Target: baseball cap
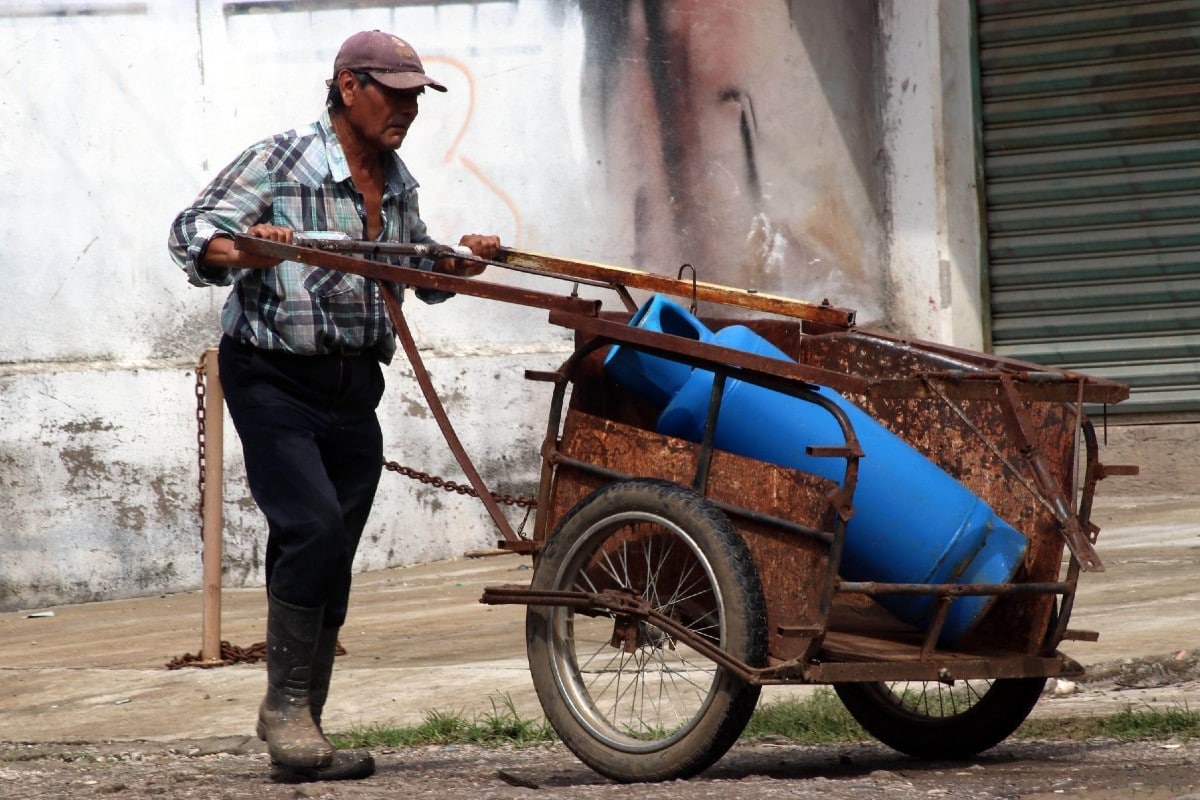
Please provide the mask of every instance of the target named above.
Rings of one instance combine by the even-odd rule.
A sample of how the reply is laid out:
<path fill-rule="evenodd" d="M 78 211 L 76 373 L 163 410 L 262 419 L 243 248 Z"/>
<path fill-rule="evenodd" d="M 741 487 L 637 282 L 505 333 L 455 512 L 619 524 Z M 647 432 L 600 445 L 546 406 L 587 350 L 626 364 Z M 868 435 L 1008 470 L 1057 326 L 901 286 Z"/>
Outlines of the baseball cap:
<path fill-rule="evenodd" d="M 413 47 L 401 38 L 377 30 L 363 31 L 350 36 L 342 45 L 334 61 L 334 79 L 343 70 L 365 72 L 382 85 L 396 89 L 414 89 L 426 86 L 441 92 L 447 91 L 446 87 L 425 74 L 421 60 Z M 326 84 L 332 84 L 332 79 Z"/>

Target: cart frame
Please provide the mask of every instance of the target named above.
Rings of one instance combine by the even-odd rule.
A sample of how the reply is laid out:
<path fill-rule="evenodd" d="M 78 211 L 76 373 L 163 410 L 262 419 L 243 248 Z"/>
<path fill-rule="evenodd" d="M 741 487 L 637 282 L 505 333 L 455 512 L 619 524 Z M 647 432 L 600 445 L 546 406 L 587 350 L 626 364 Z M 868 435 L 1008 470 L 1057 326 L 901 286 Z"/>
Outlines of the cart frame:
<path fill-rule="evenodd" d="M 527 371 L 526 378 L 554 385 L 541 455 L 536 521 L 531 540 L 515 534 L 493 502 L 487 507 L 503 536 L 500 547 L 533 556 L 536 571 L 557 529 L 602 488 L 650 479 L 684 487 L 730 519 L 752 557 L 766 607 L 766 652 L 752 664 L 629 590 L 488 586 L 481 603 L 527 605 L 532 613 L 556 608 L 616 620 L 612 647 L 634 649 L 649 630 L 660 644 L 688 646 L 744 685 L 799 684 L 868 685 L 892 681 L 952 683 L 959 680 L 1009 681 L 1080 676 L 1083 667 L 1057 649 L 1063 640 L 1096 640 L 1098 633 L 1069 628 L 1080 573 L 1102 571 L 1091 513 L 1097 482 L 1111 475 L 1136 474 L 1137 467 L 1102 465 L 1096 432 L 1084 405 L 1105 406 L 1128 398 L 1129 387 L 1114 381 L 858 328 L 851 310 L 698 282 L 507 249 L 496 264 L 576 284 L 569 296 L 426 272 L 337 253 L 237 236 L 239 249 L 413 286 L 441 289 L 549 310 L 549 323 L 574 331 L 576 349 L 556 371 Z M 1007 584 L 908 584 L 842 580 L 839 575 L 848 520 L 852 517 L 862 449 L 851 421 L 839 407 L 813 391 L 818 385 L 835 389 L 969 488 L 1030 540 L 1023 570 Z M 820 406 L 835 419 L 845 438 L 842 445 L 807 447 L 808 455 L 844 459 L 845 467 L 839 482 L 723 452 L 712 444 L 724 387 L 734 377 Z M 600 356 L 615 344 L 711 371 L 715 375 L 704 434 L 699 444 L 656 434 L 645 406 L 605 377 Z M 709 302 L 721 313 L 748 310 L 759 317 L 728 319 L 749 326 L 796 360 L 787 362 L 627 324 L 636 306 L 630 287 Z M 448 442 L 485 504 L 489 495 L 457 439 L 427 376 L 396 298 L 385 292 L 398 334 Z M 621 780 L 655 780 L 692 774 L 720 755 L 741 729 L 686 764 L 626 771 L 623 762 L 597 763 L 568 741 L 594 768 Z M 996 598 L 982 622 L 960 642 L 944 647 L 938 639 L 952 600 L 968 594 Z M 873 601 L 887 593 L 934 597 L 935 611 L 924 631 L 898 622 Z M 579 284 L 613 290 L 625 308 L 615 313 L 577 295 Z M 405 254 L 403 247 L 360 243 L 358 254 L 376 258 Z"/>

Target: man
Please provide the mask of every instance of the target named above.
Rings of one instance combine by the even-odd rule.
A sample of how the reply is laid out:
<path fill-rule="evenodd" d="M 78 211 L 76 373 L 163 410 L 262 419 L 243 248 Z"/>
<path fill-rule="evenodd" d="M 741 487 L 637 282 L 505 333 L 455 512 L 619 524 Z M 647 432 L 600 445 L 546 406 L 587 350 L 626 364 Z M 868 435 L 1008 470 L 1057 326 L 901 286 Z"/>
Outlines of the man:
<path fill-rule="evenodd" d="M 374 773 L 373 757 L 363 751 L 335 751 L 320 727 L 340 629 L 347 614 L 353 560 L 382 472 L 382 437 L 375 410 L 385 387 L 380 363 L 389 363 L 397 347 L 381 292 L 402 290 L 350 274 L 252 255 L 234 248 L 233 232 L 290 244 L 295 231 L 333 231 L 366 241 L 432 243 L 418 212 L 416 182 L 396 152 L 418 113 L 418 101 L 427 86 L 443 93 L 447 88 L 425 74 L 420 57 L 406 41 L 376 30 L 357 33 L 344 42 L 335 60 L 325 112 L 312 126 L 258 142 L 225 168 L 173 223 L 169 244 L 171 254 L 195 285 L 233 285 L 220 317 L 223 330 L 218 363 L 227 405 L 242 442 L 250 491 L 269 522 L 265 566 L 268 602 L 267 649 L 268 688 L 259 710 L 256 734 L 267 742 L 275 780 L 294 781 L 363 778 Z M 449 257 L 420 263 L 420 268 L 467 277 L 481 273 L 480 262 Z M 459 242 L 484 259 L 494 258 L 500 246 L 497 236 L 466 235 Z M 450 294 L 417 289 L 424 302 L 441 302 Z"/>

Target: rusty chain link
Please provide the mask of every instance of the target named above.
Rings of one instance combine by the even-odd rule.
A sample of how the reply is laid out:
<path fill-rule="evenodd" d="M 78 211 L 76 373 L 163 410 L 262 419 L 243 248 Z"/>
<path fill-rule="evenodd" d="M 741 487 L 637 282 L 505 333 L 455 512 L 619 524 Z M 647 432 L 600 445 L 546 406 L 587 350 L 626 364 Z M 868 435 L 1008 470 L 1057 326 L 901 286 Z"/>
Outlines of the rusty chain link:
<path fill-rule="evenodd" d="M 200 531 L 200 537 L 203 542 L 204 535 L 204 519 L 206 484 L 206 385 L 207 375 L 205 354 L 202 353 L 197 364 L 195 391 L 197 402 L 196 416 L 197 422 L 198 474 Z"/>
<path fill-rule="evenodd" d="M 473 487 L 413 469 L 385 459 L 384 467 L 388 470 L 449 492 L 478 498 L 478 493 Z M 536 508 L 536 500 L 533 498 L 492 492 L 491 496 L 500 504 L 529 508 Z"/>
<path fill-rule="evenodd" d="M 204 520 L 205 498 L 207 488 L 205 476 L 206 466 L 206 421 L 207 372 L 205 354 L 201 353 L 195 372 L 195 390 L 196 404 L 199 511 L 200 523 L 200 539 L 204 539 Z M 217 662 L 205 661 L 200 654 L 186 654 L 173 659 L 165 665 L 170 669 L 217 666 L 233 663 L 252 663 L 265 660 L 265 643 L 259 642 L 244 648 L 233 645 L 226 641 L 221 641 L 221 657 Z M 478 498 L 478 493 L 472 487 L 403 466 L 393 461 L 384 460 L 384 466 L 389 470 L 447 491 Z M 492 497 L 499 503 L 531 509 L 536 508 L 536 502 L 533 498 L 493 493 Z M 344 654 L 345 650 L 338 642 L 338 654 Z"/>
<path fill-rule="evenodd" d="M 195 394 L 197 403 L 196 414 L 197 426 L 198 480 L 199 503 L 201 523 L 201 538 L 203 538 L 203 516 L 206 487 L 205 475 L 206 459 L 206 413 L 205 404 L 207 371 L 203 353 L 196 366 Z M 385 459 L 383 465 L 388 470 L 449 492 L 478 498 L 479 494 L 473 487 L 424 472 Z M 517 507 L 536 508 L 535 498 L 493 492 L 491 495 L 498 503 Z"/>

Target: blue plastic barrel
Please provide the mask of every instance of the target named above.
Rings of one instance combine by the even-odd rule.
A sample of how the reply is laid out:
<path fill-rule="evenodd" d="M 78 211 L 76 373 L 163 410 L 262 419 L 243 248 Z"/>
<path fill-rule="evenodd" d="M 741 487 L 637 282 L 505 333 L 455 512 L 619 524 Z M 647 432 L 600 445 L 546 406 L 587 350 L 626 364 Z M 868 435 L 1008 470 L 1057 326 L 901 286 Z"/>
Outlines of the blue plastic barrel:
<path fill-rule="evenodd" d="M 824 386 L 816 390 L 846 412 L 863 451 L 854 498 L 855 513 L 848 524 L 840 574 L 847 580 L 920 584 L 943 583 L 1008 583 L 1022 562 L 1028 540 L 1004 521 L 981 499 L 854 404 Z M 807 446 L 843 446 L 842 429 L 828 412 L 812 403 L 732 378 L 727 381 L 715 434 L 715 447 L 766 462 L 779 464 L 840 482 L 844 478 L 845 459 L 806 455 Z M 701 440 L 714 376 L 707 370 L 693 370 L 662 411 L 657 426 L 660 433 L 694 441 Z M 986 612 L 996 596 L 964 596 L 953 600 L 941 634 L 942 643 L 952 643 L 970 630 Z M 744 326 L 728 326 L 709 338 L 712 343 L 787 361 L 783 352 Z M 931 595 L 880 595 L 877 600 L 901 619 L 916 625 L 926 624 L 935 604 Z M 652 376 L 626 384 L 631 388 L 654 386 L 659 394 L 680 375 L 674 369 L 669 376 Z M 652 370 L 665 359 L 639 363 Z"/>
<path fill-rule="evenodd" d="M 626 346 L 618 345 L 611 348 L 604 362 L 605 372 L 621 386 L 647 399 L 661 409 L 692 375 L 692 367 L 684 363 L 656 356 Z M 713 333 L 689 312 L 680 305 L 660 294 L 656 294 L 641 306 L 629 322 L 630 326 L 706 342 L 711 340 Z"/>

